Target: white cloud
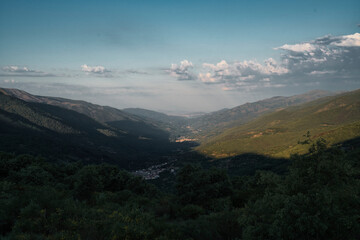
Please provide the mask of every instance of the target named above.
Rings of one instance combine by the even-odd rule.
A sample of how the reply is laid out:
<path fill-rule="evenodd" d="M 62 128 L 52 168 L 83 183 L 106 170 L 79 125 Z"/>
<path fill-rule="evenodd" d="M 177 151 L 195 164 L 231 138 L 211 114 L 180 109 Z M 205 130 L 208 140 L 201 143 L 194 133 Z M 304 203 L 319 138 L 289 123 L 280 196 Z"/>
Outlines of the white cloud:
<path fill-rule="evenodd" d="M 342 36 L 340 37 L 340 41 L 338 42 L 334 42 L 333 45 L 345 47 L 360 47 L 360 33 L 354 33 L 356 34 Z"/>
<path fill-rule="evenodd" d="M 315 50 L 316 48 L 313 44 L 309 43 L 302 43 L 298 44 L 290 45 L 286 44 L 280 47 L 275 48 L 275 50 L 282 49 L 282 50 L 286 50 L 296 52 L 310 52 Z"/>
<path fill-rule="evenodd" d="M 203 66 L 203 70 L 207 70 L 207 72 L 199 73 L 198 77 L 202 82 L 207 83 L 220 83 L 230 85 L 234 85 L 237 87 L 246 85 L 248 86 L 252 85 L 257 84 L 265 78 L 270 82 L 269 76 L 276 75 L 282 75 L 288 73 L 288 69 L 280 65 L 273 59 L 269 58 L 262 64 L 256 61 L 244 61 L 240 62 L 228 63 L 224 60 L 223 60 L 216 64 L 205 63 L 201 66 Z M 246 82 L 249 84 L 239 84 L 239 82 Z M 228 88 L 229 86 L 225 87 Z"/>
<path fill-rule="evenodd" d="M 294 76 L 300 76 L 307 74 L 316 75 L 334 74 L 342 72 L 346 72 L 346 75 L 358 75 L 360 67 L 360 36 L 359 32 L 354 34 L 341 36 L 334 36 L 328 35 L 314 40 L 308 43 L 313 46 L 306 51 L 300 52 L 301 51 L 296 52 L 291 49 L 293 48 L 282 48 L 284 47 L 276 48 L 283 50 L 282 56 L 282 60 L 286 68 L 290 70 Z"/>
<path fill-rule="evenodd" d="M 194 80 L 196 79 L 194 74 L 190 71 L 192 70 L 194 66 L 193 66 L 192 62 L 191 62 L 187 60 L 182 60 L 179 65 L 177 64 L 171 64 L 171 68 L 166 71 L 169 72 L 171 76 L 175 77 L 179 80 Z"/>
<path fill-rule="evenodd" d="M 44 73 L 46 72 L 30 69 L 27 67 L 22 67 L 14 65 L 10 65 L 12 66 L 6 66 L 2 68 L 2 71 L 0 71 L 0 76 L 17 77 L 55 77 L 56 75 L 49 73 Z"/>
<path fill-rule="evenodd" d="M 213 83 L 217 82 L 217 80 L 214 76 L 213 78 L 213 73 L 212 75 L 209 71 L 208 73 L 199 73 L 198 78 L 199 76 L 200 81 L 206 83 Z"/>
<path fill-rule="evenodd" d="M 4 83 L 14 83 L 17 82 L 13 79 L 6 79 L 5 78 Z"/>
<path fill-rule="evenodd" d="M 219 85 L 222 90 L 226 91 L 242 89 L 249 90 L 259 88 L 279 88 L 287 86 L 313 86 L 316 78 L 316 85 L 333 83 L 342 79 L 346 78 L 348 82 L 358 82 L 360 74 L 360 33 L 356 33 L 348 35 L 336 36 L 327 35 L 314 40 L 292 44 L 285 44 L 274 49 L 280 50 L 280 60 L 277 61 L 270 57 L 262 63 L 255 60 L 249 60 L 230 62 L 222 60 L 217 63 L 203 63 L 197 74 L 197 79 L 201 82 L 208 84 Z M 179 65 L 173 64 L 171 68 L 173 76 L 184 79 L 194 79 L 195 74 L 189 72 L 193 67 L 191 62 L 185 60 Z"/>
<path fill-rule="evenodd" d="M 102 66 L 89 66 L 85 64 L 80 66 L 82 67 L 81 68 L 83 72 L 99 74 L 103 74 L 111 71 L 109 71 L 109 70 Z"/>
<path fill-rule="evenodd" d="M 12 66 L 7 66 L 3 67 L 3 70 L 7 72 L 23 73 L 28 72 L 38 72 L 40 71 L 30 70 L 30 69 L 26 67 Z"/>

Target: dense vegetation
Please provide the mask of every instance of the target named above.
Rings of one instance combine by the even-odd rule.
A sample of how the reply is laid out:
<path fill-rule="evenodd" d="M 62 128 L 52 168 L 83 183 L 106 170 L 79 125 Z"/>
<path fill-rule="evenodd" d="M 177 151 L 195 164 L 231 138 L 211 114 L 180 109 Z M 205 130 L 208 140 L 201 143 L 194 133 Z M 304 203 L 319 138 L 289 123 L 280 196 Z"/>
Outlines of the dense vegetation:
<path fill-rule="evenodd" d="M 252 176 L 229 177 L 225 171 L 213 168 L 205 170 L 195 165 L 186 165 L 177 172 L 176 190 L 174 194 L 161 192 L 154 186 L 111 165 L 83 165 L 79 163 L 54 164 L 43 159 L 26 155 L 16 155 L 4 153 L 0 154 L 0 228 L 3 239 L 357 239 L 360 235 L 360 153 L 358 149 L 353 150 L 336 148 L 326 149 L 323 140 L 312 145 L 306 155 L 293 155 L 288 173 L 284 175 L 278 175 L 272 172 L 260 171 Z M 306 139 L 302 144 L 310 142 Z"/>

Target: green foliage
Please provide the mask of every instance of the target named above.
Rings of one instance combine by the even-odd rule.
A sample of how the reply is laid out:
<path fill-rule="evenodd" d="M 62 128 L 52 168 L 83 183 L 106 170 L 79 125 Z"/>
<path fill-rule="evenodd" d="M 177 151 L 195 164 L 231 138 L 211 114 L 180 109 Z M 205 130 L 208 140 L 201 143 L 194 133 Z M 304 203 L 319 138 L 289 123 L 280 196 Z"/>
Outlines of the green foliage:
<path fill-rule="evenodd" d="M 293 161 L 289 174 L 280 182 L 276 188 L 272 190 L 267 188 L 264 196 L 245 207 L 244 214 L 240 219 L 245 228 L 243 233 L 244 238 L 275 239 L 357 239 L 360 232 L 360 225 L 358 220 L 360 215 L 360 182 L 355 173 L 360 169 L 354 169 L 350 162 L 342 151 L 338 149 L 325 150 L 323 141 L 318 141 L 311 147 L 308 155 L 304 156 L 295 155 L 292 159 Z"/>
<path fill-rule="evenodd" d="M 310 151 L 305 155 L 292 155 L 288 174 L 282 175 L 267 171 L 259 171 L 251 176 L 239 176 L 230 178 L 222 169 L 204 169 L 195 165 L 186 165 L 177 173 L 176 194 L 163 193 L 139 178 L 131 175 L 115 166 L 105 164 L 95 165 L 84 165 L 77 163 L 66 163 L 56 164 L 27 155 L 16 156 L 12 154 L 0 153 L 1 174 L 0 183 L 0 239 L 105 239 L 211 239 L 358 239 L 360 232 L 360 174 L 358 149 L 346 152 L 338 148 L 327 149 L 324 141 L 319 140 L 310 146 Z"/>
<path fill-rule="evenodd" d="M 216 169 L 212 169 L 207 171 L 202 170 L 198 167 L 190 165 L 187 165 L 179 171 L 178 175 L 178 179 L 177 190 L 179 198 L 182 204 L 195 204 L 203 207 L 207 209 L 213 209 L 217 208 L 219 203 L 222 198 L 225 198 L 231 195 L 231 185 L 228 177 L 225 171 L 220 170 Z M 226 207 L 225 205 L 220 207 Z M 226 205 L 226 202 L 223 203 Z"/>

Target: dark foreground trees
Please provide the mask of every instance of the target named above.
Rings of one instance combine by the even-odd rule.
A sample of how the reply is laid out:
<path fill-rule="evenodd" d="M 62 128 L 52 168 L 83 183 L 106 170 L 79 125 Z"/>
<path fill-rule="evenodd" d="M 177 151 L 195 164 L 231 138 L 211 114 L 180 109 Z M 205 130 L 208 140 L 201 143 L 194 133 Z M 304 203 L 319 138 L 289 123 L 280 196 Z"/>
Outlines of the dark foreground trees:
<path fill-rule="evenodd" d="M 336 148 L 326 149 L 323 143 L 317 142 L 306 156 L 292 156 L 292 163 L 287 174 L 282 176 L 269 172 L 258 172 L 253 176 L 229 177 L 224 170 L 215 169 L 205 170 L 198 166 L 188 165 L 177 172 L 176 194 L 163 193 L 141 179 L 130 175 L 114 166 L 106 165 L 83 165 L 76 163 L 52 164 L 43 159 L 25 155 L 19 156 L 4 153 L 0 154 L 0 239 L 360 239 L 360 187 L 359 150 L 347 154 Z"/>
<path fill-rule="evenodd" d="M 311 149 L 310 153 L 306 156 L 294 156 L 292 164 L 288 175 L 277 184 L 276 188 L 271 189 L 267 188 L 263 196 L 255 201 L 249 202 L 240 218 L 241 224 L 245 227 L 243 233 L 244 239 L 358 239 L 360 235 L 360 192 L 359 169 L 354 167 L 360 158 L 347 156 L 338 149 L 325 149 L 322 142 L 317 142 Z"/>

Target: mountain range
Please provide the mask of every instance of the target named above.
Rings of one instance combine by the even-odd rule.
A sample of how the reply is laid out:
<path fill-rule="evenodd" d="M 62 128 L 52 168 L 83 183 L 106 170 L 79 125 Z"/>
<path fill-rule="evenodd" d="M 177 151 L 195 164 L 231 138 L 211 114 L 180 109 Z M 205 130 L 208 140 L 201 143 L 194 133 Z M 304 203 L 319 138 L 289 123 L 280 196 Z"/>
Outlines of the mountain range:
<path fill-rule="evenodd" d="M 286 158 L 295 153 L 304 153 L 305 146 L 297 144 L 308 130 L 311 134 L 310 140 L 314 141 L 323 136 L 331 145 L 360 136 L 359 126 L 360 114 L 360 90 L 343 93 L 334 93 L 318 90 L 299 95 L 287 97 L 275 97 L 214 112 L 191 118 L 176 116 L 171 116 L 151 110 L 137 108 L 119 109 L 94 104 L 83 101 L 33 95 L 21 90 L 0 88 L 0 151 L 46 155 L 55 160 L 92 162 L 99 163 L 103 162 L 114 163 L 126 169 L 135 169 L 147 167 L 177 158 L 181 152 L 194 151 L 203 156 L 213 158 L 229 158 L 245 154 L 258 154 L 269 157 Z"/>

